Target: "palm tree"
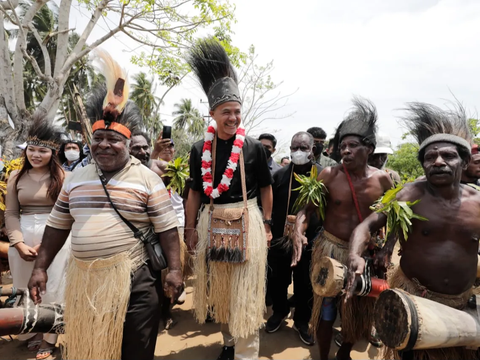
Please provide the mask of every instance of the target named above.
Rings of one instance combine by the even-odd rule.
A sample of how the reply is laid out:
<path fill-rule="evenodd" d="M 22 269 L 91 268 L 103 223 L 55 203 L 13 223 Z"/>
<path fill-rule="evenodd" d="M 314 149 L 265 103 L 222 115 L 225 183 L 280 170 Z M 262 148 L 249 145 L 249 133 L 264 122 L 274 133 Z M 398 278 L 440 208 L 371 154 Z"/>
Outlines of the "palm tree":
<path fill-rule="evenodd" d="M 160 99 L 154 95 L 155 89 L 153 79 L 149 79 L 146 73 L 141 72 L 133 76 L 134 81 L 130 95 L 130 99 L 134 101 L 140 109 L 143 119 L 144 126 L 149 133 L 152 139 L 155 139 L 161 128 L 161 123 L 159 113 Z"/>
<path fill-rule="evenodd" d="M 191 99 L 182 99 L 180 103 L 173 104 L 176 109 L 171 115 L 176 116 L 173 121 L 174 127 L 177 130 L 183 129 L 195 137 L 199 136 L 203 134 L 205 130 L 205 122 L 200 113 L 199 110 L 192 106 L 192 102 Z"/>

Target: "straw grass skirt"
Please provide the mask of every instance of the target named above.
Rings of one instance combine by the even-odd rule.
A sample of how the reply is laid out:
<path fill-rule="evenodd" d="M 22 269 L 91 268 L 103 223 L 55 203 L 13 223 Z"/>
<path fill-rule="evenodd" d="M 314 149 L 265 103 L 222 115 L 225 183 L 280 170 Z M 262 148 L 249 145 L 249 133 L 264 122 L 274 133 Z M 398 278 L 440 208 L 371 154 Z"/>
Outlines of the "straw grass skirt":
<path fill-rule="evenodd" d="M 375 299 L 367 297 L 354 296 L 345 303 L 343 295 L 338 301 L 342 318 L 342 334 L 345 343 L 354 343 L 362 338 L 366 338 L 370 335 L 373 319 Z M 323 230 L 314 241 L 314 246 L 312 254 L 312 263 L 311 267 L 313 270 L 313 264 L 324 256 L 330 257 L 346 265 L 348 260 L 348 243 Z M 321 318 L 323 298 L 314 292 L 314 301 L 310 323 L 310 330 L 316 335 Z M 311 278 L 312 286 L 317 281 L 316 275 L 311 272 Z"/>
<path fill-rule="evenodd" d="M 63 359 L 120 359 L 122 345 L 124 324 L 131 291 L 131 275 L 133 271 L 133 263 L 128 253 L 124 252 L 106 259 L 100 259 L 92 261 L 83 261 L 72 257 L 69 263 L 67 274 L 65 301 L 65 343 Z"/>
<path fill-rule="evenodd" d="M 403 272 L 400 266 L 390 267 L 387 275 L 388 283 L 392 289 L 397 288 L 401 289 L 413 295 L 423 297 L 457 309 L 463 309 L 472 295 L 471 289 L 459 295 L 450 295 L 438 293 L 428 290 L 416 280 L 409 279 Z M 413 358 L 417 360 L 427 360 L 474 359 L 480 359 L 480 352 L 477 350 L 470 350 L 463 347 L 452 347 L 448 348 L 421 350 L 413 350 Z M 385 347 L 383 357 L 385 359 L 401 359 L 401 355 L 393 349 Z"/>
<path fill-rule="evenodd" d="M 267 251 L 266 235 L 262 215 L 258 207 L 256 199 L 248 200 L 249 219 L 248 226 L 248 259 L 245 263 L 207 262 L 206 258 L 208 246 L 208 229 L 209 211 L 207 206 L 201 213 L 197 227 L 198 236 L 197 255 L 194 261 L 194 273 L 196 277 L 193 297 L 195 316 L 199 323 L 204 323 L 208 310 L 217 323 L 229 324 L 230 334 L 236 338 L 245 338 L 257 331 L 263 323 L 263 316 L 265 309 L 265 302 Z M 243 208 L 244 204 L 240 203 L 215 205 L 215 208 Z"/>

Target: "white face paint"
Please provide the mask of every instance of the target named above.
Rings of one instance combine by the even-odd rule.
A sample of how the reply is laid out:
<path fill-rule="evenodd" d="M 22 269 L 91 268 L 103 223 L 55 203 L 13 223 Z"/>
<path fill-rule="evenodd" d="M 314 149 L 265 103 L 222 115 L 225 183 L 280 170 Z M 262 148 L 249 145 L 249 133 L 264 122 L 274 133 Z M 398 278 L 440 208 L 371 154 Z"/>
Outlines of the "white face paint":
<path fill-rule="evenodd" d="M 306 164 L 311 161 L 310 160 L 309 158 L 311 154 L 311 151 L 307 152 L 305 152 L 300 150 L 296 150 L 298 151 L 291 152 L 291 161 L 296 165 L 302 165 Z"/>

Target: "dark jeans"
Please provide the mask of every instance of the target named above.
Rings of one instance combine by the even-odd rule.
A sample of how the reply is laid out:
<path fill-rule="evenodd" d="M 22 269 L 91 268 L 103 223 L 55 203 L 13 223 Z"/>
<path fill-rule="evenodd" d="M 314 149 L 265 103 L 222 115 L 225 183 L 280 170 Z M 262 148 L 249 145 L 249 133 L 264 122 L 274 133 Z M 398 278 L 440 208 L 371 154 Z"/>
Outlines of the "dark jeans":
<path fill-rule="evenodd" d="M 268 257 L 268 263 L 269 267 L 268 276 L 268 287 L 273 303 L 273 311 L 284 316 L 288 315 L 290 308 L 287 300 L 288 288 L 292 280 L 292 271 L 293 273 L 293 284 L 295 299 L 294 323 L 298 326 L 304 324 L 308 324 L 311 314 L 313 302 L 313 293 L 309 275 L 312 249 L 310 243 L 304 250 L 300 261 L 295 267 L 291 267 L 292 252 L 285 249 L 276 241 L 272 241 L 272 244 L 269 250 Z"/>
<path fill-rule="evenodd" d="M 162 293 L 161 275 L 154 272 L 148 264 L 141 266 L 134 274 L 132 278 L 132 289 L 124 327 L 122 347 L 122 359 L 127 360 L 135 359 L 138 360 L 153 360 L 158 331 L 160 318 L 161 299 Z"/>

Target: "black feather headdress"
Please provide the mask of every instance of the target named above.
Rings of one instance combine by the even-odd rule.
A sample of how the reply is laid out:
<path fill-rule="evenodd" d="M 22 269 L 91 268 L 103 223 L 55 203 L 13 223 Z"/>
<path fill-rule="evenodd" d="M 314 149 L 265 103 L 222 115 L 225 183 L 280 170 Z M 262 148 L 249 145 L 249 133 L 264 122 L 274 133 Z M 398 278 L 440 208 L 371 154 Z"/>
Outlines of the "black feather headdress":
<path fill-rule="evenodd" d="M 354 106 L 339 126 L 337 130 L 338 136 L 338 145 L 344 137 L 350 135 L 359 136 L 364 144 L 371 145 L 375 148 L 376 146 L 376 137 L 375 137 L 377 128 L 376 124 L 377 120 L 377 113 L 375 105 L 370 100 L 359 97 L 354 97 L 352 101 Z"/>
<path fill-rule="evenodd" d="M 187 57 L 187 61 L 190 66 L 197 77 L 208 98 L 209 105 L 211 110 L 215 109 L 219 105 L 225 102 L 234 101 L 241 104 L 240 94 L 237 83 L 237 77 L 234 69 L 223 46 L 216 40 L 212 38 L 200 40 L 190 51 Z"/>
<path fill-rule="evenodd" d="M 45 116 L 39 115 L 33 115 L 33 122 L 29 130 L 27 140 L 27 145 L 45 147 L 55 151 L 59 149 L 62 142 L 62 137 L 67 137 L 61 129 L 53 126 L 50 122 Z"/>
<path fill-rule="evenodd" d="M 437 142 L 448 142 L 463 147 L 470 153 L 472 137 L 469 127 L 468 121 L 465 110 L 461 104 L 457 104 L 453 109 L 445 110 L 433 105 L 419 102 L 407 103 L 407 115 L 403 118 L 403 122 L 408 129 L 410 134 L 414 136 L 420 146 L 419 151 L 419 158 L 423 160 L 423 155 L 426 147 L 431 144 Z"/>

